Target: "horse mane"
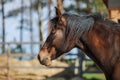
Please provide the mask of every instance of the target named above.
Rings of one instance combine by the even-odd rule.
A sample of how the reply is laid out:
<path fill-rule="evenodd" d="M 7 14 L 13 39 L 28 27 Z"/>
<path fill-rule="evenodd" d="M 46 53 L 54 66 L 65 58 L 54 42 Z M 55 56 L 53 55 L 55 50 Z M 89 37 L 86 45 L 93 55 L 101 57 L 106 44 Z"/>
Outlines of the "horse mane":
<path fill-rule="evenodd" d="M 77 14 L 64 13 L 63 15 L 66 19 L 67 24 L 66 33 L 66 37 L 67 35 L 70 39 L 71 36 L 71 39 L 69 40 L 74 39 L 81 37 L 82 34 L 87 31 L 91 30 L 94 24 L 94 23 L 98 23 L 108 27 L 119 32 L 120 32 L 120 24 L 117 23 L 106 18 L 102 15 L 99 13 L 92 14 L 84 16 L 76 15 Z M 54 25 L 56 25 L 58 21 L 58 17 L 54 17 L 54 18 L 50 20 L 50 25 L 48 25 L 52 28 L 53 27 L 58 27 Z"/>
<path fill-rule="evenodd" d="M 120 27 L 120 24 L 113 21 L 109 19 L 104 17 L 104 16 L 99 13 L 94 13 L 96 14 L 91 14 L 87 16 L 89 17 L 93 17 L 96 22 L 99 22 L 111 27 Z"/>
<path fill-rule="evenodd" d="M 108 30 L 112 30 L 114 32 L 120 33 L 120 24 L 113 21 L 109 19 L 104 17 L 104 16 L 99 13 L 95 14 L 88 15 L 90 16 L 88 17 L 93 17 L 96 23 L 102 24 L 103 25 L 107 28 L 111 28 Z"/>
<path fill-rule="evenodd" d="M 82 16 L 74 14 L 68 14 L 67 13 L 63 14 L 64 18 L 65 16 L 67 21 L 66 36 L 70 37 L 69 38 L 69 40 L 75 40 L 77 38 L 81 37 L 81 36 L 85 31 L 89 31 L 92 27 L 94 23 L 94 19 L 92 18 L 87 18 L 86 16 Z"/>

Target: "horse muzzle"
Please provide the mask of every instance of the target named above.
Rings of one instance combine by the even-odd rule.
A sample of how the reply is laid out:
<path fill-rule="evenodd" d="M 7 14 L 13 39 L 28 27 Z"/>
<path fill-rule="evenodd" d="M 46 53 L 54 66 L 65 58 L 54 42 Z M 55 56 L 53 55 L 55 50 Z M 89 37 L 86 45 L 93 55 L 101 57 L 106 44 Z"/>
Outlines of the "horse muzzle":
<path fill-rule="evenodd" d="M 55 52 L 55 48 L 54 47 L 50 48 L 49 52 L 47 48 L 42 48 L 39 53 L 38 58 L 39 62 L 43 65 L 47 66 L 51 65 L 52 61 L 53 60 L 55 56 L 54 57 L 56 50 Z"/>
<path fill-rule="evenodd" d="M 41 64 L 47 66 L 51 65 L 51 57 L 47 50 L 48 49 L 41 49 L 38 55 L 38 59 L 40 63 Z"/>
<path fill-rule="evenodd" d="M 51 58 L 47 57 L 42 58 L 39 54 L 38 56 L 38 59 L 40 63 L 41 64 L 46 66 L 50 66 L 52 62 L 51 63 Z"/>

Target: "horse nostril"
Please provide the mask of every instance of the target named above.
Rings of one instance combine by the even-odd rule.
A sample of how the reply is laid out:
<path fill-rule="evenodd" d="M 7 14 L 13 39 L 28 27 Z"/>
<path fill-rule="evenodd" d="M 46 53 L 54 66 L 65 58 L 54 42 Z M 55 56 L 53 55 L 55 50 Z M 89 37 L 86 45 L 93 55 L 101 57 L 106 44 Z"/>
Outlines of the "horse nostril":
<path fill-rule="evenodd" d="M 48 63 L 49 59 L 47 58 L 46 57 L 43 61 L 43 63 Z"/>

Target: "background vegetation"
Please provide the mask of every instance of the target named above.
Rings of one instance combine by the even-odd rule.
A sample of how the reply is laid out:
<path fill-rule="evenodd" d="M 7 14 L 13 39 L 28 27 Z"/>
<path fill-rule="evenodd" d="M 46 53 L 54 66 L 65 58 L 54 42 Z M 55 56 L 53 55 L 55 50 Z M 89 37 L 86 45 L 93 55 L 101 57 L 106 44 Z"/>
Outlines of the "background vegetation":
<path fill-rule="evenodd" d="M 63 12 L 75 13 L 77 14 L 84 15 L 92 13 L 96 13 L 98 12 L 106 16 L 107 18 L 108 14 L 107 10 L 102 0 L 0 0 L 0 43 L 1 41 L 0 48 L 0 53 L 3 54 L 7 52 L 7 45 L 1 43 L 10 42 L 33 42 L 37 41 L 37 42 L 46 40 L 45 39 L 47 34 L 49 33 L 50 29 L 46 24 L 50 18 L 51 19 L 54 15 L 55 17 L 54 8 L 56 6 Z M 11 48 L 12 53 L 32 53 L 39 52 L 39 49 L 41 45 L 37 45 L 36 49 L 34 49 L 35 45 L 31 44 L 27 46 L 19 44 L 15 45 L 12 45 Z M 101 73 L 86 73 L 82 75 L 85 79 L 92 80 L 105 80 L 105 78 L 103 74 Z M 85 59 L 86 65 L 86 69 L 93 70 L 93 71 L 98 69 L 96 65 L 91 61 L 86 61 Z M 69 63 L 70 65 L 74 65 L 74 61 L 66 60 L 63 59 L 63 61 Z M 27 35 L 25 35 L 26 33 L 27 31 Z M 12 21 L 11 22 L 11 23 L 8 22 Z M 16 24 L 18 25 L 14 25 L 15 24 Z M 18 17 L 18 21 L 17 19 Z M 14 26 L 14 28 L 12 27 Z M 68 75 L 68 72 L 67 73 Z"/>

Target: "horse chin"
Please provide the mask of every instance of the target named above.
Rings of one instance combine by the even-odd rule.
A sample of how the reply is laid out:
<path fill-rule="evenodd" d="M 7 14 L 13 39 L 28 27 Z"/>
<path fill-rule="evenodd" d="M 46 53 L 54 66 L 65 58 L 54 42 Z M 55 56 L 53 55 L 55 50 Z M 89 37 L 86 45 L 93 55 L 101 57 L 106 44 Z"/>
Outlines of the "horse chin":
<path fill-rule="evenodd" d="M 49 67 L 50 65 L 51 67 L 52 62 L 51 61 L 45 64 L 42 64 Z"/>
<path fill-rule="evenodd" d="M 46 66 L 50 66 L 52 62 L 51 58 L 50 57 L 46 58 L 45 58 L 42 60 L 41 61 L 39 56 L 38 55 L 38 59 L 40 63 L 41 64 Z"/>

